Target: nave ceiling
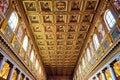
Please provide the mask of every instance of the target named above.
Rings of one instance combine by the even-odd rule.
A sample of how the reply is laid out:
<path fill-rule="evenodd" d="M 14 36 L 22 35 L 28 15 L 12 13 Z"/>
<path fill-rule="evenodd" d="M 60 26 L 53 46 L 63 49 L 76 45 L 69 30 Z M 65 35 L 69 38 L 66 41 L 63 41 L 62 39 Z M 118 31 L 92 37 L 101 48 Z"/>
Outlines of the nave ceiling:
<path fill-rule="evenodd" d="M 98 6 L 100 1 L 98 0 L 22 0 L 23 7 L 25 11 L 26 17 L 27 17 L 29 22 L 29 26 L 31 29 L 34 36 L 34 38 L 38 48 L 39 48 L 39 52 L 41 56 L 48 75 L 53 76 L 51 75 L 55 75 L 60 76 L 58 75 L 67 76 L 71 76 L 78 60 L 79 56 L 81 53 L 82 45 L 83 47 L 85 40 L 86 42 L 86 35 L 89 35 L 89 30 L 92 26 L 91 25 L 93 20 Z"/>

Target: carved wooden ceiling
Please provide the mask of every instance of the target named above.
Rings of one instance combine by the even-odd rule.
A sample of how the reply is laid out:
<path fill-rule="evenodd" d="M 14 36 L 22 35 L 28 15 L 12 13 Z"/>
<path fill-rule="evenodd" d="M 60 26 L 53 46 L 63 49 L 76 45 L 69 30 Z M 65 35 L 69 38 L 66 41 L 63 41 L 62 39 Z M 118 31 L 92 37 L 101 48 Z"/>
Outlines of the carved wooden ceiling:
<path fill-rule="evenodd" d="M 91 23 L 94 17 L 99 1 L 100 0 L 22 0 L 23 5 L 26 13 L 26 15 L 29 21 L 30 26 L 34 35 L 35 40 L 37 45 L 39 49 L 40 54 L 42 57 L 42 59 L 48 75 L 61 75 L 68 76 L 72 75 L 74 69 L 76 65 L 80 52 L 81 48 L 83 45 L 88 31 L 89 31 Z"/>

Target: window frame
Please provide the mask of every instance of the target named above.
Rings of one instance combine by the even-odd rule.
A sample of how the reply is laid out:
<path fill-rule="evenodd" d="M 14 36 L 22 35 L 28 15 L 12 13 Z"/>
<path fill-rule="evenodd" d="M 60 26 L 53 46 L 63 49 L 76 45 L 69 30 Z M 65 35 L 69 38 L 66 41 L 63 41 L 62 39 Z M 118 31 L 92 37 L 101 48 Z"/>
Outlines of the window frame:
<path fill-rule="evenodd" d="M 104 15 L 104 20 L 107 27 L 109 31 L 113 28 L 114 28 L 114 27 L 116 24 L 116 20 L 114 15 L 110 9 L 107 9 Z M 108 20 L 109 18 L 110 19 L 110 22 L 108 24 Z M 110 17 L 107 19 L 106 17 L 108 16 Z M 112 22 L 113 24 L 111 24 Z M 108 13 L 109 13 L 109 14 L 108 15 Z M 113 19 L 111 19 L 111 18 L 112 18 Z M 115 23 L 113 23 L 113 22 L 114 22 Z M 111 27 L 111 25 L 112 25 L 112 26 Z"/>
<path fill-rule="evenodd" d="M 10 16 L 8 20 L 8 24 L 14 33 L 15 29 L 16 30 L 18 23 L 19 19 L 18 21 L 18 14 L 14 11 L 13 11 Z"/>

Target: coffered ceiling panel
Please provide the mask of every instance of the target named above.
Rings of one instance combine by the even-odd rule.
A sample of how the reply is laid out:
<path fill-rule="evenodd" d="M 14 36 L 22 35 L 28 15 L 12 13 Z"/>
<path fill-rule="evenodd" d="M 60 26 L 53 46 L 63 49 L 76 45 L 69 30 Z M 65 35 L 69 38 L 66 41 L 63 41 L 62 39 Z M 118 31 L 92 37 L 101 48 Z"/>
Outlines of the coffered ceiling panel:
<path fill-rule="evenodd" d="M 59 76 L 57 75 L 71 76 L 73 72 L 75 66 L 77 62 L 79 56 L 81 52 L 81 49 L 84 44 L 85 38 L 86 40 L 86 35 L 88 35 L 88 32 L 91 26 L 92 20 L 93 22 L 94 17 L 99 1 L 100 0 L 22 0 L 23 6 L 31 28 L 37 45 L 39 49 L 39 52 L 41 56 L 48 75 L 54 75 Z"/>

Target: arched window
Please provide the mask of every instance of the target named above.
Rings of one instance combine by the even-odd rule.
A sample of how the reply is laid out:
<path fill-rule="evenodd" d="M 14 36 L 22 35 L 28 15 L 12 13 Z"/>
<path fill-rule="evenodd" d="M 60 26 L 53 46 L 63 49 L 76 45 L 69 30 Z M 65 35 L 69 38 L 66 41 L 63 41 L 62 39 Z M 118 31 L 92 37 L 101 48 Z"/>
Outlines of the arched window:
<path fill-rule="evenodd" d="M 82 59 L 82 65 L 84 69 L 85 67 L 85 62 L 83 57 Z"/>
<path fill-rule="evenodd" d="M 79 64 L 79 73 L 81 73 L 81 66 Z"/>
<path fill-rule="evenodd" d="M 34 58 L 34 49 L 33 51 L 32 49 L 31 54 L 30 60 L 33 62 Z"/>
<path fill-rule="evenodd" d="M 89 48 L 87 48 L 87 53 L 88 63 L 90 61 L 91 57 Z"/>
<path fill-rule="evenodd" d="M 110 29 L 112 29 L 116 23 L 116 21 L 113 15 L 110 10 L 107 10 L 104 17 L 105 17 L 105 21 L 107 25 L 109 28 Z"/>
<path fill-rule="evenodd" d="M 15 12 L 11 12 L 13 13 L 11 14 L 9 19 L 8 22 L 9 25 L 13 31 L 15 31 L 18 21 L 18 16 Z"/>
<path fill-rule="evenodd" d="M 22 45 L 25 51 L 27 50 L 28 43 L 28 39 L 27 34 L 24 38 L 23 43 Z"/>
<path fill-rule="evenodd" d="M 93 55 L 94 55 L 94 51 L 93 44 L 91 41 L 90 46 L 90 50 L 92 54 Z"/>
<path fill-rule="evenodd" d="M 39 74 L 41 74 L 41 67 L 39 67 Z"/>
<path fill-rule="evenodd" d="M 96 51 L 98 49 L 100 45 L 99 42 L 98 38 L 96 34 L 94 34 L 93 39 L 93 40 L 95 47 Z"/>
<path fill-rule="evenodd" d="M 37 71 L 38 67 L 38 60 L 36 60 L 36 65 L 35 66 Z"/>

